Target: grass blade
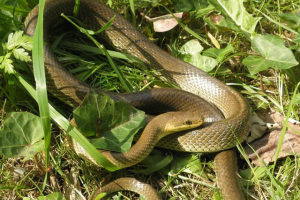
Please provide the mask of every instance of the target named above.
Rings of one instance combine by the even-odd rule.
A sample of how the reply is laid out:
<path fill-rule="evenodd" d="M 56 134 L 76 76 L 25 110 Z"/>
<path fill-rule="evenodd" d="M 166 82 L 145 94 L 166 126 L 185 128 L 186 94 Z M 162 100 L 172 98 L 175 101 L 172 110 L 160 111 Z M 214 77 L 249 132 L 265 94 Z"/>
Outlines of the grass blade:
<path fill-rule="evenodd" d="M 130 7 L 132 15 L 132 21 L 135 26 L 136 24 L 136 18 L 135 11 L 134 0 L 130 0 L 129 3 L 130 1 Z"/>
<path fill-rule="evenodd" d="M 77 129 L 73 127 L 67 119 L 57 111 L 49 104 L 50 117 L 51 117 L 56 124 L 57 124 L 72 137 L 96 160 L 96 162 L 103 166 L 106 169 L 110 171 L 114 171 L 119 169 L 120 168 L 116 167 L 111 163 L 103 156 L 101 154 L 94 146 L 90 144 L 90 143 Z M 38 95 L 37 93 L 32 86 L 25 81 L 18 73 L 14 74 L 19 81 L 33 98 L 36 100 Z"/>
<path fill-rule="evenodd" d="M 259 12 L 270 21 L 279 26 L 280 27 L 281 27 L 297 35 L 298 35 L 300 34 L 296 31 L 292 29 L 281 23 L 280 23 L 273 19 L 268 16 L 259 10 L 256 10 Z"/>
<path fill-rule="evenodd" d="M 45 150 L 46 166 L 47 170 L 49 163 L 49 156 L 51 136 L 50 116 L 49 112 L 48 99 L 46 85 L 45 70 L 44 63 L 43 40 L 43 16 L 44 10 L 45 0 L 40 0 L 39 5 L 39 15 L 35 32 L 33 39 L 33 48 L 32 52 L 33 62 L 33 69 L 36 83 L 37 97 L 38 107 L 39 105 L 40 117 L 42 122 L 45 138 Z"/>
<path fill-rule="evenodd" d="M 295 98 L 298 93 L 298 88 L 300 84 L 299 82 L 298 84 L 297 84 L 292 97 L 291 102 L 288 107 L 288 109 L 287 113 L 285 117 L 285 121 L 283 125 L 283 127 L 281 131 L 281 134 L 279 139 L 278 146 L 276 151 L 274 160 L 273 173 L 274 173 L 275 168 L 276 164 L 281 148 L 281 147 L 283 143 L 284 138 L 288 124 L 288 120 L 289 120 L 292 109 L 294 105 L 294 103 L 293 103 Z"/>
<path fill-rule="evenodd" d="M 133 89 L 132 85 L 128 82 L 123 74 L 119 68 L 114 64 L 113 60 L 104 46 L 102 45 L 89 34 L 88 30 L 84 29 L 85 28 L 80 27 L 72 21 L 68 17 L 63 14 L 62 15 L 62 16 L 75 26 L 79 30 L 83 33 L 96 44 L 96 45 L 102 52 L 107 58 L 110 64 L 116 73 L 117 73 L 118 77 L 124 88 L 127 92 L 132 92 L 133 90 Z M 106 25 L 102 26 L 105 27 L 106 27 Z M 110 23 L 109 21 L 108 24 Z"/>

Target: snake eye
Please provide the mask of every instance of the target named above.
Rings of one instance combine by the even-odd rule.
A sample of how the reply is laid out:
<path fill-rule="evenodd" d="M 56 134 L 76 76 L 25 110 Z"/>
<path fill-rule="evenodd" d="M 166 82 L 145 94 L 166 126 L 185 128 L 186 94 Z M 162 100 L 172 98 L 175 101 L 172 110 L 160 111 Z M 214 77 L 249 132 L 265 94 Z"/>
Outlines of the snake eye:
<path fill-rule="evenodd" d="M 192 121 L 188 120 L 184 123 L 186 123 L 186 125 L 192 125 Z"/>

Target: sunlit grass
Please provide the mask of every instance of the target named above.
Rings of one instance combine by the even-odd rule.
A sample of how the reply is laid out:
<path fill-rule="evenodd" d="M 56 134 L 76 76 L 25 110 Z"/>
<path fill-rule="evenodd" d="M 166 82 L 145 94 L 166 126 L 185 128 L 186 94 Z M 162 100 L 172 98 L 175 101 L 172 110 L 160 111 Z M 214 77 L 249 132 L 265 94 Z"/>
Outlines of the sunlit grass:
<path fill-rule="evenodd" d="M 213 170 L 214 165 L 209 156 L 202 157 L 203 164 L 201 176 L 184 173 L 174 174 L 167 168 L 157 173 L 150 173 L 150 175 L 136 174 L 126 169 L 117 172 L 111 173 L 86 163 L 68 149 L 63 136 L 57 136 L 60 132 L 55 124 L 64 129 L 68 129 L 69 125 L 67 118 L 71 118 L 70 108 L 63 106 L 55 98 L 50 97 L 54 102 L 58 102 L 57 109 L 50 107 L 50 114 L 54 123 L 52 127 L 52 137 L 47 136 L 47 142 L 51 143 L 49 156 L 46 154 L 51 166 L 50 174 L 56 178 L 62 188 L 62 181 L 69 185 L 73 184 L 68 176 L 72 168 L 78 169 L 80 173 L 75 175 L 79 180 L 80 187 L 74 186 L 78 198 L 90 196 L 94 189 L 106 180 L 110 180 L 130 174 L 150 183 L 158 189 L 163 199 L 170 199 L 174 198 L 191 199 L 195 198 L 204 199 L 219 198 L 215 183 L 215 176 Z M 155 85 L 166 86 L 165 82 L 157 78 L 154 71 L 146 69 L 139 59 L 113 50 L 108 50 L 109 58 L 103 55 L 107 51 L 101 51 L 88 37 L 78 33 L 66 34 L 64 32 L 52 37 L 52 47 L 61 62 L 78 78 L 89 83 L 93 87 L 108 91 L 124 92 L 129 91 L 138 91 Z M 251 51 L 250 45 L 241 33 L 218 31 L 210 29 L 211 33 L 224 48 L 230 42 L 238 53 L 228 56 L 217 69 L 210 73 L 223 81 L 239 90 L 251 103 L 253 110 L 271 107 L 275 109 L 285 116 L 299 120 L 299 103 L 291 105 L 294 95 L 299 92 L 297 87 L 300 79 L 296 73 L 299 66 L 286 70 L 278 71 L 272 70 L 255 75 L 248 74 L 247 70 L 239 61 Z M 243 191 L 251 199 L 299 199 L 299 156 L 295 155 L 263 167 L 249 167 L 250 161 L 239 160 L 243 182 Z M 192 38 L 198 38 L 206 48 L 213 46 L 205 33 L 201 19 L 192 18 L 184 24 L 180 24 L 185 30 L 177 28 L 169 32 L 161 34 L 155 34 L 149 25 L 133 9 L 146 13 L 149 9 L 153 9 L 152 16 L 173 13 L 174 3 L 162 0 L 161 4 L 166 6 L 169 10 L 155 4 L 130 2 L 120 2 L 120 7 L 115 3 L 114 5 L 121 11 L 149 37 L 155 39 L 156 43 L 164 49 L 172 51 L 176 53 L 185 42 Z M 18 159 L 7 159 L 0 156 L 0 198 L 5 197 L 13 198 L 31 195 L 37 197 L 42 193 L 47 194 L 55 192 L 55 186 L 50 184 L 43 187 L 44 176 L 40 174 L 39 170 L 33 161 L 22 162 Z M 34 100 L 28 95 L 12 92 L 16 88 L 23 91 L 27 86 L 32 96 L 37 93 L 27 83 L 34 85 L 33 76 L 24 63 L 16 62 L 15 67 L 19 74 L 16 79 L 5 74 L 0 76 L 1 114 L 1 122 L 4 119 L 6 112 L 26 110 L 37 114 L 39 109 Z M 263 18 L 258 26 L 258 32 L 265 34 L 274 34 L 287 38 L 286 31 L 296 34 L 294 30 L 277 20 L 276 15 L 281 12 L 289 12 L 299 9 L 299 1 L 287 1 L 283 4 L 278 4 L 279 1 L 268 1 L 258 2 L 250 1 L 245 3 L 245 7 Z M 21 30 L 23 19 L 35 2 L 28 0 L 29 4 L 16 4 L 0 5 L 3 10 L 0 14 L 0 32 L 1 42 L 5 43 L 10 32 Z M 37 158 L 40 165 L 45 166 L 44 157 L 41 153 Z M 79 140 L 83 140 L 75 128 L 72 133 Z M 265 94 L 262 90 L 260 82 L 260 74 L 265 88 Z M 26 171 L 27 175 L 14 171 L 20 168 Z M 48 107 L 48 100 L 42 99 L 42 105 Z M 112 61 L 120 72 L 111 69 Z M 130 169 L 140 170 L 145 168 L 141 166 L 136 166 Z M 46 122 L 45 129 L 50 129 L 50 123 Z M 120 74 L 128 84 L 120 79 Z M 2 56 L 3 50 L 0 46 L 0 53 Z M 46 113 L 43 118 L 48 118 Z M 4 14 L 9 12 L 14 14 Z"/>

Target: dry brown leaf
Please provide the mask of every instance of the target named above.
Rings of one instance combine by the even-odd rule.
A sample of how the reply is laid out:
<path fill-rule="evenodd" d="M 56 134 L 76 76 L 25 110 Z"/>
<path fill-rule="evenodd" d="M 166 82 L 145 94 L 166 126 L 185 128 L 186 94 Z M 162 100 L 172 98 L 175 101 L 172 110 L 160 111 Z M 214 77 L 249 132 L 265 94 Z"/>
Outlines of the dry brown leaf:
<path fill-rule="evenodd" d="M 155 32 L 164 32 L 168 31 L 172 29 L 178 24 L 177 20 L 173 17 L 173 15 L 177 18 L 180 19 L 183 17 L 183 12 L 179 13 L 175 13 L 172 15 L 171 14 L 165 15 L 159 17 L 151 18 L 147 16 L 142 13 L 141 14 L 145 16 L 146 19 L 152 22 L 153 22 L 153 27 Z"/>
<path fill-rule="evenodd" d="M 258 166 L 262 166 L 262 164 L 256 155 L 258 155 L 266 165 L 274 161 L 275 154 L 278 146 L 278 143 L 281 133 L 282 126 L 284 119 L 278 112 L 272 111 L 267 112 L 265 111 L 261 111 L 257 113 L 263 121 L 267 123 L 279 123 L 281 126 L 277 128 L 271 130 L 268 134 L 261 138 L 255 141 L 250 143 L 252 147 L 256 152 L 256 154 L 253 152 L 251 148 L 247 146 L 244 148 L 249 158 L 252 159 L 252 163 Z M 288 156 L 292 154 L 300 154 L 300 135 L 296 134 L 300 132 L 300 125 L 289 123 L 287 128 L 282 146 L 278 158 L 282 158 Z"/>

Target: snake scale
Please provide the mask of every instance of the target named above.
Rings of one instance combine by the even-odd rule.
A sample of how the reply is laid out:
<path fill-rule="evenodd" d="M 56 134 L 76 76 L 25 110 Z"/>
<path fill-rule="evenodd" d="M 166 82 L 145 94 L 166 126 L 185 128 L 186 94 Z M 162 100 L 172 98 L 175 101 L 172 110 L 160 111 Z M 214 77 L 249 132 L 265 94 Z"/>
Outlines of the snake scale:
<path fill-rule="evenodd" d="M 157 146 L 177 151 L 198 152 L 216 152 L 223 151 L 215 157 L 217 177 L 219 186 L 224 199 L 242 199 L 244 198 L 238 187 L 237 176 L 236 158 L 233 151 L 227 149 L 234 147 L 237 143 L 245 140 L 249 132 L 251 123 L 249 107 L 243 96 L 230 87 L 215 78 L 193 66 L 175 57 L 164 51 L 154 44 L 125 19 L 120 15 L 103 4 L 95 0 L 81 0 L 78 15 L 78 19 L 88 25 L 91 30 L 98 30 L 112 18 L 115 16 L 113 23 L 102 35 L 118 50 L 135 56 L 140 59 L 151 68 L 160 72 L 162 76 L 169 82 L 186 91 L 194 94 L 200 97 L 204 100 L 199 103 L 202 107 L 206 121 L 204 126 L 200 128 L 173 134 L 163 138 L 158 142 Z M 47 45 L 51 27 L 61 18 L 61 13 L 72 16 L 74 8 L 74 0 L 48 0 L 45 5 L 44 18 L 44 55 L 48 90 L 53 94 L 64 102 L 74 107 L 80 104 L 85 95 L 90 91 L 90 86 L 79 81 L 64 68 L 60 64 L 48 45 Z M 179 101 L 181 106 L 185 109 L 191 110 L 199 108 L 181 94 L 181 90 L 174 90 L 172 93 L 173 97 L 166 98 L 161 95 L 158 100 L 153 101 L 153 95 L 150 91 L 140 95 L 148 100 L 154 102 L 158 101 L 165 105 Z M 36 25 L 38 13 L 38 5 L 30 12 L 25 21 L 25 33 L 33 36 Z M 125 97 L 126 101 L 131 102 L 136 100 L 135 94 L 130 94 Z M 147 107 L 149 102 L 145 102 L 141 107 Z M 179 97 L 179 100 L 173 99 L 174 95 Z M 215 118 L 211 113 L 217 113 Z M 218 109 L 222 114 L 218 115 Z M 158 92 L 162 95 L 165 92 Z"/>

